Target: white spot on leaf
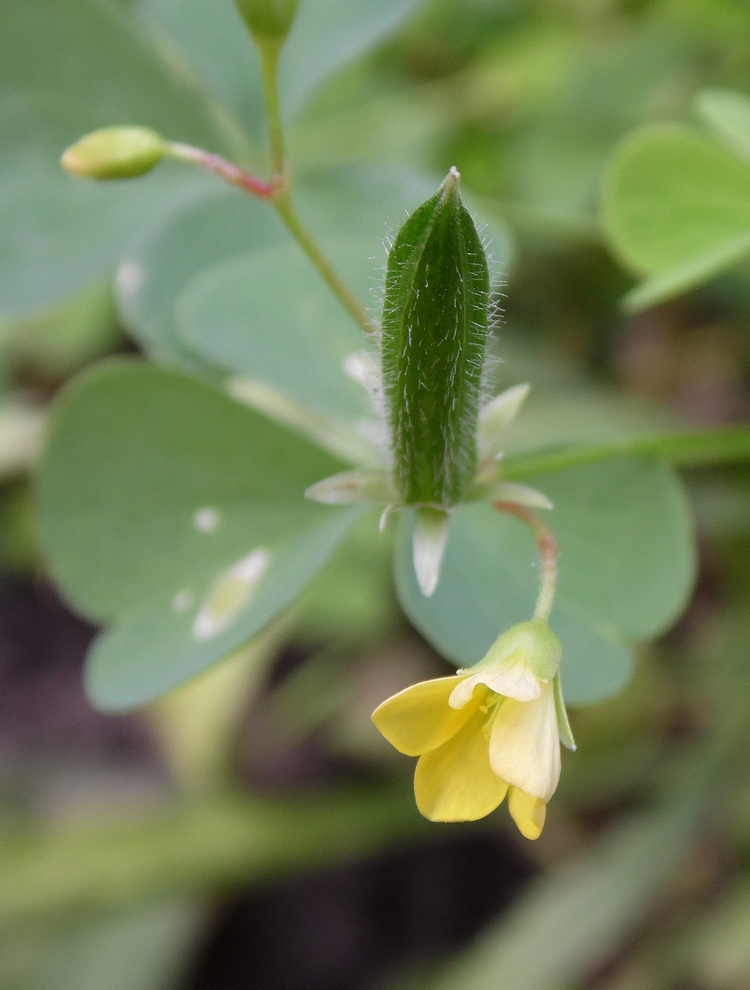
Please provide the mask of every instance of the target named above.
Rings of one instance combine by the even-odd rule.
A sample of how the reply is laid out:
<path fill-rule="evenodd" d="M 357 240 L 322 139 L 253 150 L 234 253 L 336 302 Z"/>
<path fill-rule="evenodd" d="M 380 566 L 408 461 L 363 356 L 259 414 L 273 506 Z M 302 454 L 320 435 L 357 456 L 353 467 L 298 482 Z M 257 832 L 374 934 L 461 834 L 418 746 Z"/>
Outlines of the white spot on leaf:
<path fill-rule="evenodd" d="M 124 261 L 118 269 L 116 276 L 116 282 L 119 292 L 124 296 L 131 296 L 138 292 L 143 282 L 144 274 L 142 266 L 136 262 L 132 261 Z"/>
<path fill-rule="evenodd" d="M 217 510 L 209 507 L 200 509 L 196 512 L 193 518 L 193 525 L 199 532 L 208 533 L 214 532 L 220 524 L 221 518 Z"/>
<path fill-rule="evenodd" d="M 269 566 L 271 558 L 267 550 L 260 548 L 253 551 L 215 579 L 209 590 L 205 600 L 194 620 L 192 631 L 195 638 L 201 640 L 211 639 L 228 629 L 249 603 L 261 579 Z"/>
<path fill-rule="evenodd" d="M 181 613 L 185 612 L 190 609 L 193 603 L 193 595 L 189 590 L 184 589 L 175 594 L 172 603 L 174 611 Z"/>

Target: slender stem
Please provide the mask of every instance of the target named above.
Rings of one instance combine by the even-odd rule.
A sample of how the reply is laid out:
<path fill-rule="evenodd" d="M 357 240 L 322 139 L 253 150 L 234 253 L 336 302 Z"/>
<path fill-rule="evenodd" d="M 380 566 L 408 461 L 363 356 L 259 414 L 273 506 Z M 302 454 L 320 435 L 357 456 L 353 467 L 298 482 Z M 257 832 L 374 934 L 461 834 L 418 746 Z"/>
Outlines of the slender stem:
<path fill-rule="evenodd" d="M 255 37 L 259 55 L 262 81 L 265 101 L 271 160 L 271 166 L 274 177 L 279 178 L 286 176 L 286 162 L 283 126 L 280 109 L 278 86 L 278 62 L 283 42 L 273 39 Z"/>
<path fill-rule="evenodd" d="M 278 64 L 282 43 L 273 39 L 255 38 L 259 52 L 268 126 L 274 191 L 272 201 L 280 218 L 328 286 L 357 324 L 368 334 L 375 332 L 375 325 L 364 308 L 342 279 L 330 261 L 301 221 L 291 201 L 291 179 L 286 160 L 283 126 L 279 101 L 278 78 Z"/>
<path fill-rule="evenodd" d="M 331 290 L 354 320 L 368 334 L 376 333 L 377 327 L 365 309 L 343 280 L 302 222 L 292 204 L 287 175 L 276 173 L 270 182 L 262 180 L 220 157 L 195 147 L 173 142 L 169 146 L 171 156 L 194 164 L 214 173 L 225 181 L 259 198 L 269 200 L 287 228 Z"/>
<path fill-rule="evenodd" d="M 533 475 L 569 469 L 624 456 L 650 456 L 661 457 L 678 467 L 699 467 L 733 463 L 747 463 L 750 459 L 750 425 L 741 425 L 701 431 L 656 435 L 592 444 L 571 444 L 524 454 L 509 455 L 501 461 L 503 478 L 510 480 L 522 479 Z"/>
<path fill-rule="evenodd" d="M 273 196 L 276 186 L 271 182 L 267 182 L 247 172 L 230 162 L 218 156 L 199 148 L 179 143 L 169 143 L 169 149 L 172 157 L 195 164 L 215 174 L 227 182 L 244 190 L 259 198 L 269 199 Z"/>
<path fill-rule="evenodd" d="M 374 334 L 378 328 L 365 309 L 343 280 L 298 216 L 291 199 L 291 182 L 285 158 L 284 139 L 278 92 L 278 65 L 281 43 L 273 39 L 257 39 L 267 116 L 271 156 L 272 178 L 268 182 L 255 177 L 222 158 L 192 146 L 175 143 L 169 145 L 171 155 L 200 166 L 214 173 L 226 181 L 260 198 L 270 200 L 284 224 L 328 286 L 354 320 L 366 334 Z"/>
<path fill-rule="evenodd" d="M 535 512 L 525 506 L 512 502 L 499 501 L 494 504 L 494 508 L 500 512 L 513 515 L 532 529 L 536 540 L 540 555 L 541 572 L 540 589 L 533 618 L 547 623 L 551 612 L 557 583 L 557 561 L 558 553 L 557 542 L 551 530 Z"/>
<path fill-rule="evenodd" d="M 272 201 L 280 217 L 292 235 L 331 290 L 355 321 L 368 335 L 376 332 L 376 325 L 362 305 L 342 279 L 332 264 L 303 224 L 293 206 L 289 193 L 285 190 L 274 195 Z"/>

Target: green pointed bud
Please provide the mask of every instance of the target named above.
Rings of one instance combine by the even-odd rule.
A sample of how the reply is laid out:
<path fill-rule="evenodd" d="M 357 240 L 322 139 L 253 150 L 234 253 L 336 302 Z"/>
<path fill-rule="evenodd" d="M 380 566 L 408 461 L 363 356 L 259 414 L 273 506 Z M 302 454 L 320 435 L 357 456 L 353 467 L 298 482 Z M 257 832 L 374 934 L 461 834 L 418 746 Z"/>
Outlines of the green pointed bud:
<path fill-rule="evenodd" d="M 61 164 L 73 176 L 105 180 L 133 178 L 148 173 L 169 151 L 168 145 L 158 133 L 146 127 L 109 127 L 90 133 L 68 148 L 62 155 Z"/>
<path fill-rule="evenodd" d="M 289 33 L 297 11 L 299 0 L 235 0 L 239 12 L 250 31 L 256 38 L 271 39 L 280 42 L 284 40 Z"/>
<path fill-rule="evenodd" d="M 403 504 L 439 506 L 446 509 L 459 503 L 477 473 L 477 420 L 486 340 L 488 331 L 489 279 L 486 255 L 474 224 L 459 195 L 459 173 L 453 168 L 438 192 L 407 219 L 397 236 L 388 258 L 381 344 L 383 381 L 393 460 L 394 485 Z"/>

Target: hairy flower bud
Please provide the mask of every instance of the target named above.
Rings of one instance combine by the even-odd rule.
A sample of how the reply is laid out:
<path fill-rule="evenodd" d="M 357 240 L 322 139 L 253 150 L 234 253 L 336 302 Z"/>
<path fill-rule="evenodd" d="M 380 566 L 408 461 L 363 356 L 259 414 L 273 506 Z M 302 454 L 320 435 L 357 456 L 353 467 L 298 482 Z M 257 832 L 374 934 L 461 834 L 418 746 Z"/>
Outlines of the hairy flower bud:
<path fill-rule="evenodd" d="M 431 506 L 447 509 L 459 503 L 475 476 L 477 465 L 477 423 L 484 355 L 488 328 L 489 276 L 485 252 L 473 222 L 459 195 L 459 173 L 453 168 L 438 192 L 407 219 L 397 236 L 388 258 L 381 344 L 383 380 L 392 447 L 394 485 L 403 505 Z"/>
<path fill-rule="evenodd" d="M 62 155 L 61 164 L 73 176 L 106 180 L 132 178 L 148 173 L 168 152 L 168 145 L 158 133 L 146 127 L 109 127 L 89 133 L 67 149 Z"/>

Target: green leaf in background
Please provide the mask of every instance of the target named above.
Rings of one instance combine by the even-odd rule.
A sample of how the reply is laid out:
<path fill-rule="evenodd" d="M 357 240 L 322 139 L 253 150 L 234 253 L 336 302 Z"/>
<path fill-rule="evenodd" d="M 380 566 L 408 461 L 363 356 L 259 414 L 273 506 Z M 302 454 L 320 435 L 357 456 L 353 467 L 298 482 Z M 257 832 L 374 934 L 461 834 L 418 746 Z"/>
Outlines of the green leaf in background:
<path fill-rule="evenodd" d="M 40 533 L 54 577 L 75 607 L 94 620 L 115 623 L 93 647 L 88 675 L 89 693 L 101 708 L 121 709 L 141 704 L 192 676 L 246 641 L 288 605 L 323 565 L 360 510 L 335 511 L 303 500 L 305 487 L 342 467 L 341 463 L 220 392 L 175 372 L 131 361 L 116 361 L 85 374 L 59 400 L 39 472 L 37 502 Z"/>
<path fill-rule="evenodd" d="M 650 638 L 669 627 L 685 605 L 694 579 L 694 543 L 687 506 L 676 475 L 658 461 L 622 459 L 531 479 L 556 505 L 546 516 L 558 540 L 560 551 L 559 589 L 550 623 L 563 642 L 562 676 L 567 700 L 572 704 L 594 702 L 618 690 L 628 678 L 631 663 L 624 642 Z M 537 549 L 529 532 L 515 520 L 500 515 L 487 505 L 460 508 L 452 525 L 438 588 L 433 598 L 424 598 L 419 592 L 411 560 L 410 524 L 402 525 L 395 573 L 400 599 L 411 619 L 439 651 L 463 667 L 478 662 L 502 630 L 532 615 L 538 588 Z"/>
<path fill-rule="evenodd" d="M 617 256 L 637 273 L 649 278 L 624 301 L 630 310 L 642 309 L 700 284 L 750 253 L 750 165 L 722 146 L 690 128 L 674 125 L 660 125 L 644 128 L 629 136 L 614 153 L 606 177 L 602 213 L 605 232 Z"/>
<path fill-rule="evenodd" d="M 578 855 L 567 858 L 553 868 L 514 903 L 503 917 L 479 936 L 474 945 L 454 959 L 438 975 L 421 986 L 421 990 L 454 990 L 459 986 L 479 990 L 497 990 L 499 973 L 503 973 L 503 985 L 528 990 L 565 990 L 586 985 L 592 972 L 613 958 L 635 927 L 645 919 L 664 895 L 664 888 L 694 850 L 705 813 L 715 789 L 710 773 L 715 770 L 713 752 L 698 751 L 683 771 L 682 789 L 661 805 L 632 816 L 597 840 Z"/>
<path fill-rule="evenodd" d="M 111 282 L 107 279 L 91 284 L 63 302 L 0 327 L 0 355 L 9 363 L 25 362 L 53 377 L 69 375 L 82 365 L 121 346 L 123 339 L 117 320 Z"/>
<path fill-rule="evenodd" d="M 329 865 L 340 865 L 364 856 L 412 844 L 431 829 L 415 808 L 410 787 L 357 786 L 328 793 L 265 799 L 245 796 L 239 788 L 201 799 L 171 801 L 132 815 L 115 811 L 86 820 L 54 825 L 23 835 L 4 835 L 0 844 L 0 929 L 7 943 L 23 924 L 37 924 L 51 919 L 101 915 L 103 911 L 123 910 L 135 904 L 155 904 L 186 895 L 217 897 L 231 891 L 267 890 L 269 883 Z M 75 990 L 89 990 L 90 983 Z"/>
<path fill-rule="evenodd" d="M 174 902 L 167 904 L 141 906 L 116 913 L 108 912 L 97 918 L 79 918 L 64 925 L 47 926 L 17 933 L 0 948 L 0 981 L 7 990 L 81 990 L 88 987 L 98 990 L 164 990 L 184 974 L 192 958 L 195 942 L 203 927 L 200 910 L 194 904 Z"/>
<path fill-rule="evenodd" d="M 744 94 L 730 90 L 710 89 L 701 92 L 697 98 L 695 108 L 697 114 L 703 122 L 712 128 L 717 137 L 731 149 L 744 158 L 750 159 L 750 98 Z"/>
<path fill-rule="evenodd" d="M 685 39 L 652 23 L 639 22 L 637 27 L 631 23 L 630 30 L 594 38 L 558 24 L 545 26 L 545 31 L 522 36 L 522 42 L 509 40 L 509 51 L 498 50 L 496 75 L 513 74 L 513 63 L 518 58 L 526 73 L 537 73 L 535 99 L 528 100 L 529 91 L 535 92 L 527 77 L 520 89 L 520 105 L 516 108 L 521 126 L 507 139 L 513 163 L 511 199 L 519 210 L 518 221 L 545 232 L 597 239 L 595 213 L 602 172 L 614 144 L 633 129 L 657 115 L 672 114 L 675 95 L 674 77 L 681 73 L 691 50 Z M 496 92 L 504 91 L 498 79 Z"/>
<path fill-rule="evenodd" d="M 344 358 L 366 345 L 362 334 L 295 243 L 231 259 L 201 273 L 190 285 L 177 304 L 177 320 L 187 347 L 223 370 L 274 386 L 299 403 L 308 406 L 316 412 L 353 420 L 369 413 L 365 390 L 343 372 Z M 358 297 L 368 299 L 373 263 L 368 253 L 369 241 L 356 240 L 323 245 Z"/>
<path fill-rule="evenodd" d="M 264 127 L 263 95 L 256 54 L 252 42 L 232 0 L 140 0 L 140 6 L 147 18 L 152 18 L 180 47 L 196 72 L 203 77 L 215 96 L 228 104 L 240 124 L 249 131 L 256 142 L 260 140 Z M 282 108 L 288 115 L 297 113 L 305 101 L 322 81 L 355 57 L 365 52 L 398 26 L 418 6 L 418 0 L 302 0 L 293 28 L 282 53 L 280 72 Z"/>
<path fill-rule="evenodd" d="M 83 133 L 104 125 L 140 123 L 185 140 L 224 150 L 224 140 L 199 96 L 177 83 L 120 7 L 95 0 L 6 0 L 0 7 L 0 311 L 7 315 L 57 301 L 113 267 L 125 246 L 175 202 L 205 182 L 183 169 L 169 168 L 138 182 L 124 182 L 113 188 L 74 180 L 62 172 L 59 162 L 61 151 Z"/>
<path fill-rule="evenodd" d="M 222 260 L 252 249 L 261 249 L 288 239 L 280 221 L 269 204 L 221 186 L 217 180 L 200 196 L 173 211 L 156 230 L 151 230 L 125 257 L 117 272 L 117 290 L 120 313 L 125 325 L 153 359 L 210 377 L 216 377 L 217 371 L 186 349 L 179 336 L 174 317 L 176 299 L 194 276 Z"/>

